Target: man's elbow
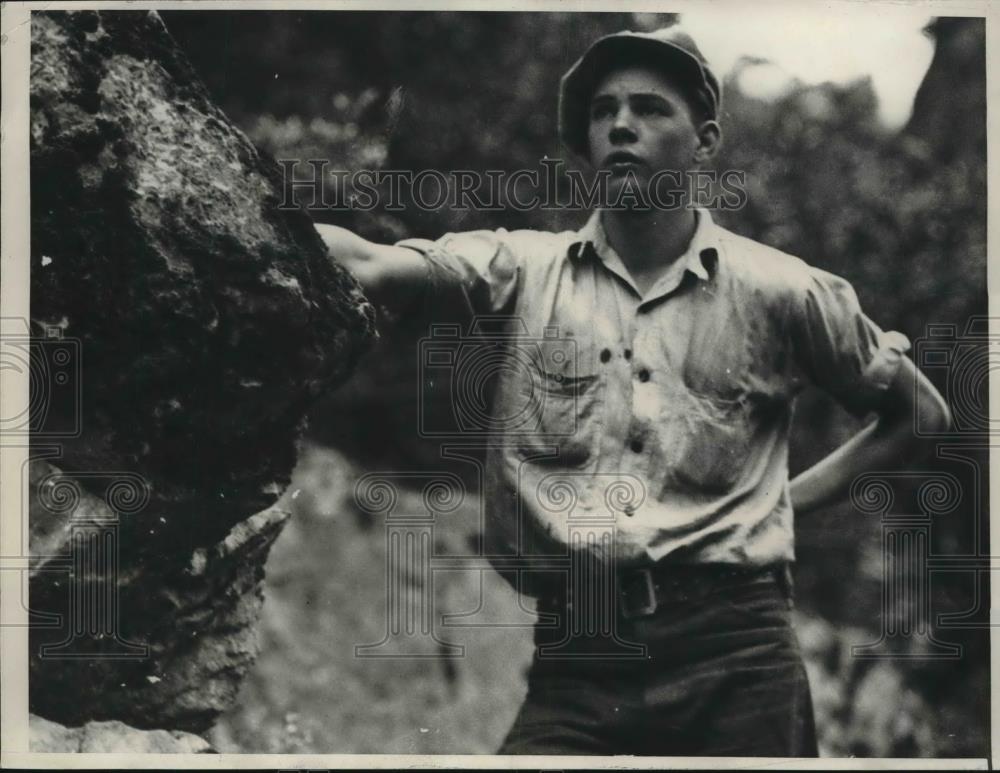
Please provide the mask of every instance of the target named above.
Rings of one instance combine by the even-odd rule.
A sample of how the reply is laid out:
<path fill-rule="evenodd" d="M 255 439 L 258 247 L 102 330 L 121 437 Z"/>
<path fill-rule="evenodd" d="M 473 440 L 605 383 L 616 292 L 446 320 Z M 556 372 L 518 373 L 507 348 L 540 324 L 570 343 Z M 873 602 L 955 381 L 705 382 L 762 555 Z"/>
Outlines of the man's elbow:
<path fill-rule="evenodd" d="M 927 433 L 936 435 L 949 432 L 953 425 L 953 418 L 950 408 L 940 393 L 934 390 L 932 399 L 924 402 L 931 403 L 925 407 L 921 405 L 921 426 Z"/>
<path fill-rule="evenodd" d="M 929 379 L 915 367 L 911 360 L 904 358 L 902 365 L 887 393 L 887 412 L 892 414 L 896 427 L 904 423 L 910 425 L 908 432 L 925 436 L 934 436 L 946 433 L 951 429 L 953 421 L 951 411 L 946 400 Z"/>
<path fill-rule="evenodd" d="M 921 428 L 921 434 L 938 435 L 946 433 L 951 429 L 953 421 L 951 411 L 946 400 L 938 390 L 922 372 L 916 371 L 916 388 L 917 426 Z"/>

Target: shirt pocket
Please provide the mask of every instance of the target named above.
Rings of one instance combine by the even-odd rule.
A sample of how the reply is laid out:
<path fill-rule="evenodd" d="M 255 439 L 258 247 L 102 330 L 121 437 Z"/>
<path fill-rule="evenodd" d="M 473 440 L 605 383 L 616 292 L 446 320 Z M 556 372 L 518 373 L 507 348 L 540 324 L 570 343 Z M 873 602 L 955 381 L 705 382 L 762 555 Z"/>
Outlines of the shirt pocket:
<path fill-rule="evenodd" d="M 579 373 L 571 369 L 552 371 L 540 369 L 529 379 L 522 380 L 517 386 L 518 396 L 522 405 L 531 406 L 534 418 L 518 438 L 517 446 L 522 458 L 535 457 L 535 464 L 547 464 L 567 468 L 579 468 L 596 459 L 596 445 L 599 435 L 601 399 L 601 376 L 594 373 Z"/>
<path fill-rule="evenodd" d="M 748 462 L 750 451 L 750 432 L 749 409 L 744 399 L 728 399 L 696 393 L 688 393 L 683 410 L 674 414 L 672 421 L 677 430 L 673 435 L 673 452 L 670 467 L 675 482 L 680 488 L 694 492 L 719 495 L 730 491 L 741 478 Z"/>

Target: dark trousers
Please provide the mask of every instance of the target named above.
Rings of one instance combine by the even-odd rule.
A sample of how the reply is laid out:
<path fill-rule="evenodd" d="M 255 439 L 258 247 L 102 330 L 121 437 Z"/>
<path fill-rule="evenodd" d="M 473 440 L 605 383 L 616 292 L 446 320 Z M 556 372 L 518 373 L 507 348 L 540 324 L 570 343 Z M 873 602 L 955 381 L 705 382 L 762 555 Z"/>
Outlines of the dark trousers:
<path fill-rule="evenodd" d="M 616 614 L 617 642 L 599 634 L 569 635 L 567 628 L 573 626 L 565 609 L 539 602 L 539 614 L 555 613 L 561 622 L 555 627 L 535 626 L 536 654 L 529 673 L 527 698 L 498 754 L 713 756 L 817 756 L 811 697 L 798 643 L 790 624 L 790 607 L 783 587 L 774 576 L 766 575 L 742 585 L 714 590 L 699 597 L 662 604 L 653 615 L 628 619 Z"/>

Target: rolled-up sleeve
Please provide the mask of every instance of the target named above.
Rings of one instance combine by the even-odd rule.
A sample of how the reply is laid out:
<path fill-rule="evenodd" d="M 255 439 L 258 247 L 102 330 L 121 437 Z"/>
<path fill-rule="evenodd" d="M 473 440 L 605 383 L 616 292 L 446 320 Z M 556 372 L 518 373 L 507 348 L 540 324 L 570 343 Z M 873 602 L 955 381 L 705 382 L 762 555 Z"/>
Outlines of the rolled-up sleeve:
<path fill-rule="evenodd" d="M 798 365 L 812 383 L 826 391 L 854 415 L 861 417 L 877 407 L 882 395 L 894 379 L 910 345 L 908 338 L 897 331 L 884 331 L 863 313 L 854 289 L 846 280 L 824 271 L 810 267 L 791 301 L 790 318 L 792 345 Z"/>
<path fill-rule="evenodd" d="M 395 245 L 416 250 L 426 259 L 428 271 L 425 300 L 426 311 L 436 316 L 461 317 L 495 314 L 509 314 L 513 311 L 521 278 L 521 257 L 507 238 L 507 231 L 500 229 L 496 231 L 477 231 L 447 234 L 436 241 L 421 239 L 405 239 Z"/>

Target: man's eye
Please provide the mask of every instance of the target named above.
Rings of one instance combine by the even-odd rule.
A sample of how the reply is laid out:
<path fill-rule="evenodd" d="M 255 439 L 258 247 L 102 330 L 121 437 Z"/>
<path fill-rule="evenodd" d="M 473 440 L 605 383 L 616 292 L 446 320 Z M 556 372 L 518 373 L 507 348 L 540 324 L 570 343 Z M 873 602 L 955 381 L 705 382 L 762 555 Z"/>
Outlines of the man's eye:
<path fill-rule="evenodd" d="M 652 115 L 667 115 L 666 109 L 661 105 L 653 103 L 638 104 L 634 110 L 637 115 L 645 116 Z"/>
<path fill-rule="evenodd" d="M 599 105 L 592 108 L 591 117 L 594 119 L 599 119 L 607 117 L 613 114 L 613 111 L 611 107 L 607 105 Z"/>

